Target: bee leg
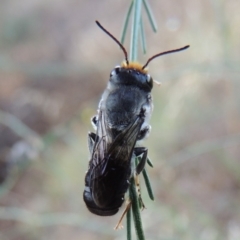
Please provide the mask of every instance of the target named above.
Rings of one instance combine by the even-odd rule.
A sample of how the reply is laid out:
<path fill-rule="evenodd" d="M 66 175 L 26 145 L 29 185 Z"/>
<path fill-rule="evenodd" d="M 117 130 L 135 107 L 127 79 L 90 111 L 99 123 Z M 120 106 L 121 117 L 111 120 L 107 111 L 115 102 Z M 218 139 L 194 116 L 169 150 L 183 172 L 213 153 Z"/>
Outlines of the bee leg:
<path fill-rule="evenodd" d="M 134 149 L 134 153 L 136 157 L 140 157 L 141 156 L 140 162 L 138 164 L 136 168 L 136 173 L 137 175 L 141 173 L 141 172 L 144 168 L 147 161 L 147 157 L 148 149 L 144 147 L 135 147 Z"/>
<path fill-rule="evenodd" d="M 144 168 L 147 161 L 147 157 L 148 149 L 144 147 L 137 147 L 133 149 L 136 156 L 137 157 L 141 156 L 141 158 L 136 168 L 134 177 L 135 183 L 137 190 L 138 195 L 141 208 L 144 209 L 145 207 L 145 206 L 142 199 L 140 189 L 139 177 L 138 176 L 142 171 Z"/>
<path fill-rule="evenodd" d="M 88 146 L 90 153 L 92 153 L 95 142 L 99 139 L 98 138 L 96 134 L 92 132 L 89 132 L 88 135 Z"/>
<path fill-rule="evenodd" d="M 138 142 L 140 140 L 142 140 L 149 134 L 150 130 L 150 126 L 147 126 L 141 130 L 140 131 L 137 137 Z"/>
<path fill-rule="evenodd" d="M 129 210 L 131 206 L 132 202 L 131 204 L 131 200 L 126 200 L 126 205 L 125 209 L 122 214 L 119 221 L 115 227 L 114 229 L 117 230 L 118 229 L 122 229 L 123 228 L 122 221 L 124 217 Z"/>
<path fill-rule="evenodd" d="M 145 209 L 145 206 L 142 200 L 140 189 L 139 179 L 138 176 L 144 168 L 147 161 L 147 157 L 148 149 L 144 147 L 135 147 L 134 149 L 134 153 L 136 157 L 141 157 L 140 161 L 137 166 L 134 175 L 134 179 L 137 190 L 137 192 L 141 208 L 143 209 L 141 210 Z M 121 223 L 124 217 L 129 210 L 131 206 L 131 200 L 129 200 L 125 203 L 127 203 L 126 207 L 118 223 L 115 228 L 115 230 L 123 227 Z"/>
<path fill-rule="evenodd" d="M 146 208 L 141 196 L 141 190 L 140 185 L 139 178 L 137 174 L 135 174 L 134 178 L 135 184 L 137 191 L 139 203 L 141 209 L 144 210 Z"/>
<path fill-rule="evenodd" d="M 95 131 L 96 129 L 97 131 L 98 117 L 98 116 L 96 115 L 92 117 L 91 120 L 92 125 Z"/>

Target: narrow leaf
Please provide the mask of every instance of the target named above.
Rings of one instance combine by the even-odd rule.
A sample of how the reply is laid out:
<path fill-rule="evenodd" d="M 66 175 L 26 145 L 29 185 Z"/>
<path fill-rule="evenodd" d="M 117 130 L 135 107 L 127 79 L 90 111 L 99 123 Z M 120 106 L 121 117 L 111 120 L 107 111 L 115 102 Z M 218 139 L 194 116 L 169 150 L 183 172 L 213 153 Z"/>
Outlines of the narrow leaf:
<path fill-rule="evenodd" d="M 133 1 L 132 1 L 129 7 L 125 20 L 121 36 L 121 41 L 120 41 L 123 45 L 125 40 L 125 39 L 128 26 L 130 17 L 132 11 L 133 5 Z"/>
<path fill-rule="evenodd" d="M 145 55 L 146 53 L 146 40 L 144 28 L 142 18 L 141 16 L 140 23 L 140 34 L 141 38 L 142 50 Z"/>
<path fill-rule="evenodd" d="M 153 168 L 153 165 L 150 159 L 151 158 L 147 158 L 147 162 L 149 166 Z"/>
<path fill-rule="evenodd" d="M 127 221 L 127 240 L 131 240 L 132 239 L 131 232 L 131 208 L 127 213 L 127 217 L 126 215 Z"/>
<path fill-rule="evenodd" d="M 141 216 L 139 206 L 138 200 L 138 196 L 136 190 L 135 181 L 134 183 L 134 178 L 131 179 L 130 190 L 130 198 L 132 202 L 132 207 L 133 217 L 135 228 L 136 233 L 138 240 L 145 240 L 142 224 Z"/>
<path fill-rule="evenodd" d="M 138 48 L 138 43 L 139 29 L 140 25 L 141 11 L 142 0 L 134 0 L 133 9 L 134 9 L 134 13 L 133 17 L 131 41 L 130 50 L 130 61 L 135 61 L 137 60 Z"/>
<path fill-rule="evenodd" d="M 154 201 L 154 196 L 151 185 L 148 175 L 146 169 L 145 169 L 142 171 L 144 179 L 148 193 L 148 194 L 150 198 L 150 199 Z"/>
<path fill-rule="evenodd" d="M 149 0 L 143 0 L 143 4 L 147 14 L 149 21 L 154 32 L 157 32 L 157 26 L 156 22 L 154 18 L 154 16 L 151 9 L 149 4 L 148 1 Z"/>

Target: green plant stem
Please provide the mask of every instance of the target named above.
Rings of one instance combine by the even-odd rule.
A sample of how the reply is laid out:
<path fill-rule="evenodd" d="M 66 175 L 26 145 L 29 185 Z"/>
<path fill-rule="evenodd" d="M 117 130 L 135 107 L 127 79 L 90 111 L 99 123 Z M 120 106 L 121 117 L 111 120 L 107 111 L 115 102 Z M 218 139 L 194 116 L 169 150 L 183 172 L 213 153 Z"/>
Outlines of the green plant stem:
<path fill-rule="evenodd" d="M 140 23 L 140 33 L 141 37 L 142 49 L 143 53 L 146 54 L 146 41 L 144 29 L 142 18 L 141 16 Z"/>
<path fill-rule="evenodd" d="M 149 21 L 151 25 L 154 32 L 157 32 L 157 25 L 155 21 L 154 16 L 152 13 L 150 6 L 147 0 L 143 0 L 143 4 L 146 11 L 147 15 L 149 19 Z"/>
<path fill-rule="evenodd" d="M 141 10 L 142 0 L 134 0 L 133 7 L 134 11 L 133 16 L 132 28 L 131 35 L 130 55 L 130 61 L 135 61 L 137 60 L 138 48 L 138 40 L 141 15 Z"/>
<path fill-rule="evenodd" d="M 147 161 L 148 165 L 153 168 L 153 165 L 149 157 L 148 156 Z"/>
<path fill-rule="evenodd" d="M 151 200 L 154 200 L 154 197 L 150 181 L 147 173 L 146 169 L 147 168 L 143 169 L 143 173 L 142 171 L 145 183 L 148 193 L 149 196 Z"/>
<path fill-rule="evenodd" d="M 127 217 L 126 215 L 127 221 L 127 225 L 126 223 L 127 227 L 127 240 L 131 240 L 132 239 L 131 234 L 131 208 L 127 213 Z"/>
<path fill-rule="evenodd" d="M 154 19 L 152 15 L 151 10 L 147 1 L 139 0 L 132 0 L 125 19 L 123 30 L 121 38 L 121 43 L 124 42 L 128 25 L 131 12 L 133 12 L 132 27 L 131 31 L 130 50 L 129 61 L 136 61 L 138 57 L 138 46 L 139 36 L 141 37 L 141 41 L 142 45 L 143 53 L 146 53 L 146 41 L 141 11 L 142 9 L 142 2 L 144 3 L 144 7 L 146 11 L 151 25 L 154 31 L 156 31 L 156 25 Z M 132 210 L 135 229 L 138 240 L 145 240 L 141 217 L 140 210 L 140 204 L 142 204 L 137 193 L 136 189 L 135 180 L 133 176 L 130 181 L 129 194 L 130 199 L 132 204 L 131 208 Z M 154 198 L 153 193 L 151 187 L 150 181 L 147 174 L 146 170 L 144 168 L 143 173 L 145 182 L 149 196 L 153 201 Z M 127 211 L 127 240 L 131 240 L 131 211 Z M 136 158 L 133 164 L 134 170 L 138 163 L 138 158 Z M 149 166 L 154 167 L 148 157 L 147 162 Z"/>
<path fill-rule="evenodd" d="M 141 216 L 140 211 L 138 199 L 138 195 L 137 194 L 135 185 L 134 178 L 133 179 L 132 177 L 129 191 L 131 202 L 132 200 L 132 211 L 133 215 L 134 223 L 135 228 L 138 239 L 139 240 L 145 240 L 142 224 Z"/>
<path fill-rule="evenodd" d="M 128 10 L 125 20 L 122 33 L 121 36 L 121 41 L 120 41 L 123 45 L 125 40 L 125 39 L 128 25 L 129 21 L 133 6 L 133 1 L 132 1 Z"/>

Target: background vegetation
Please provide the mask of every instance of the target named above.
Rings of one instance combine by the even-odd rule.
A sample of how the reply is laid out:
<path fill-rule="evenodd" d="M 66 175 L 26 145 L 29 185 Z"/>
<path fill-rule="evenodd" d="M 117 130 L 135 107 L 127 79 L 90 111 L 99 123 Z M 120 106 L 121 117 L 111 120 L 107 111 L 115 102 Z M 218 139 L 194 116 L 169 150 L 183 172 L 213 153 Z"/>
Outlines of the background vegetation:
<path fill-rule="evenodd" d="M 126 239 L 125 231 L 114 231 L 113 228 L 117 222 L 120 214 L 106 218 L 98 217 L 89 213 L 82 200 L 85 173 L 87 169 L 89 154 L 87 150 L 87 133 L 92 130 L 89 118 L 95 114 L 100 96 L 107 83 L 111 69 L 122 61 L 123 55 L 116 44 L 99 29 L 93 21 L 97 20 L 119 39 L 124 19 L 130 1 L 86 1 L 65 0 L 51 1 L 44 0 L 0 1 L 0 181 L 0 236 L 1 240 L 64 239 Z M 161 88 L 156 86 L 153 91 L 155 110 L 151 121 L 152 129 L 150 137 L 143 145 L 149 147 L 149 153 L 155 168 L 148 170 L 155 194 L 155 202 L 150 201 L 143 184 L 142 193 L 147 209 L 142 212 L 143 225 L 147 239 L 175 240 L 179 239 L 220 240 L 231 240 L 240 239 L 240 96 L 240 52 L 240 28 L 239 1 L 198 0 L 168 1 L 150 1 L 158 26 L 158 33 L 152 33 L 150 25 L 145 25 L 147 40 L 147 54 L 139 56 L 139 61 L 143 63 L 151 56 L 159 52 L 191 44 L 190 50 L 156 59 L 150 65 L 150 72 L 154 79 L 162 82 Z M 125 47 L 129 49 L 129 35 Z"/>

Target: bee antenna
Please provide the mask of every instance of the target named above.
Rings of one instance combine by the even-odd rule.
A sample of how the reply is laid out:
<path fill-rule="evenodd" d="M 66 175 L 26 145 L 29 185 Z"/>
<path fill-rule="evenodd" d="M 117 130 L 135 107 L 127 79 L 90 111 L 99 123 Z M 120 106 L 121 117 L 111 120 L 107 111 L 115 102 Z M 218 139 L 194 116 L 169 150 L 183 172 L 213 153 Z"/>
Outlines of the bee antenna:
<path fill-rule="evenodd" d="M 123 51 L 125 56 L 126 64 L 129 65 L 128 56 L 127 52 L 123 45 L 109 32 L 97 21 L 95 21 L 98 26 L 108 35 L 118 44 Z"/>
<path fill-rule="evenodd" d="M 172 53 L 181 51 L 186 49 L 190 47 L 188 44 L 187 46 L 177 49 L 167 51 L 160 53 L 157 54 L 148 59 L 148 61 L 146 63 L 142 68 L 142 70 L 146 68 L 148 66 L 149 62 L 153 60 L 154 58 L 164 55 Z"/>

